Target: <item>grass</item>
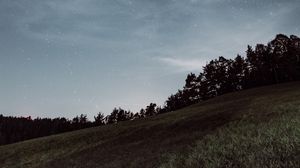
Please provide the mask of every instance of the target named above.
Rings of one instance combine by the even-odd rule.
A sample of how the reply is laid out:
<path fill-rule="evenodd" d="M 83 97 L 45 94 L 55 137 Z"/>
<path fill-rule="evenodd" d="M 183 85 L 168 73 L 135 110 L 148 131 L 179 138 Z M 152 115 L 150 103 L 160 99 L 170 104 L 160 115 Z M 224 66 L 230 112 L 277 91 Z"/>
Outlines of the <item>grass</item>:
<path fill-rule="evenodd" d="M 166 156 L 165 161 L 161 164 L 161 168 L 171 167 L 178 168 L 188 167 L 192 168 L 197 167 L 206 167 L 210 168 L 219 167 L 276 167 L 299 167 L 300 163 L 300 106 L 290 105 L 284 106 L 276 106 L 275 111 L 278 110 L 279 115 L 266 122 L 259 122 L 255 118 L 248 116 L 238 121 L 230 123 L 213 133 L 206 136 L 202 139 L 196 142 L 193 146 L 189 146 L 189 152 L 186 154 L 177 153 Z"/>
<path fill-rule="evenodd" d="M 118 167 L 141 167 L 145 168 L 159 167 L 163 168 L 170 167 L 298 167 L 300 158 L 300 82 L 263 87 L 224 95 L 174 112 L 140 120 L 124 122 L 118 124 L 86 129 L 17 143 L 4 146 L 0 146 L 0 167 L 6 168 L 15 167 L 105 167 L 113 168 Z"/>

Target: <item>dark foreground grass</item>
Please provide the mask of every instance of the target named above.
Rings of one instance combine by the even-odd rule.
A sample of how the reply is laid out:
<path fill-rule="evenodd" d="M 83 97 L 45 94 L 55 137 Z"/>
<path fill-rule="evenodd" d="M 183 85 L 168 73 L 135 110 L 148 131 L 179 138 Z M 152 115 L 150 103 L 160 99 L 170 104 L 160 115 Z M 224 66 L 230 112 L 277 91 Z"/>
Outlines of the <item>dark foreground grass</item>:
<path fill-rule="evenodd" d="M 109 167 L 137 167 L 146 168 L 159 167 L 163 168 L 168 167 L 299 167 L 300 153 L 299 141 L 300 117 L 300 82 L 258 88 L 225 95 L 189 107 L 178 111 L 142 120 L 124 122 L 119 124 L 87 129 L 31 140 L 4 146 L 0 146 L 0 167 L 6 168 L 15 167 Z"/>
<path fill-rule="evenodd" d="M 275 111 L 278 110 L 277 116 L 266 122 L 260 122 L 252 116 L 248 116 L 239 121 L 233 122 L 217 130 L 212 134 L 207 135 L 202 139 L 198 141 L 194 144 L 189 146 L 189 152 L 185 154 L 176 153 L 165 156 L 165 161 L 161 164 L 160 168 L 185 168 L 206 167 L 210 168 L 219 167 L 260 167 L 258 168 L 269 167 L 277 168 L 284 167 L 300 167 L 300 110 L 299 106 L 286 104 L 285 106 L 275 106 Z"/>

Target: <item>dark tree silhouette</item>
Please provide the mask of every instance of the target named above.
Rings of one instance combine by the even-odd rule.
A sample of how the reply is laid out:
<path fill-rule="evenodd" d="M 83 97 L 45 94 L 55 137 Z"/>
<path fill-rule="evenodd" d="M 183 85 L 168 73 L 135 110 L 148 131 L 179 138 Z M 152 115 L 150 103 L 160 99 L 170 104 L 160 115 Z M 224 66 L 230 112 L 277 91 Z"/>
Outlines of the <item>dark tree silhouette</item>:
<path fill-rule="evenodd" d="M 178 90 L 177 94 L 172 94 L 166 101 L 162 111 L 167 112 L 173 111 L 197 102 L 206 100 L 213 97 L 235 91 L 251 88 L 258 86 L 267 85 L 291 81 L 300 80 L 300 39 L 296 36 L 292 35 L 288 37 L 282 34 L 278 34 L 275 39 L 270 42 L 266 45 L 262 44 L 257 44 L 254 50 L 251 46 L 247 46 L 246 59 L 239 55 L 232 60 L 223 57 L 210 61 L 207 65 L 203 67 L 203 71 L 197 76 L 192 73 L 188 74 L 185 85 L 182 90 Z"/>
<path fill-rule="evenodd" d="M 145 110 L 143 109 L 140 110 L 140 116 L 139 114 L 140 118 L 145 118 L 146 117 Z"/>
<path fill-rule="evenodd" d="M 196 102 L 200 99 L 199 94 L 198 84 L 198 80 L 197 76 L 193 73 L 189 73 L 191 74 L 188 74 L 186 79 L 185 81 L 185 85 L 183 89 L 183 96 L 185 100 L 186 98 L 186 105 L 188 105 L 192 104 Z"/>
<path fill-rule="evenodd" d="M 110 124 L 117 123 L 118 119 L 117 121 L 118 117 L 117 119 L 118 115 L 118 111 L 119 112 L 117 108 L 114 108 L 110 115 L 106 116 L 105 121 L 106 119 L 106 123 Z"/>
<path fill-rule="evenodd" d="M 146 107 L 145 114 L 147 116 L 152 116 L 156 114 L 156 106 L 158 106 L 154 103 L 150 103 L 150 105 Z"/>
<path fill-rule="evenodd" d="M 245 59 L 239 55 L 236 56 L 236 57 L 229 67 L 228 72 L 228 81 L 231 82 L 231 87 L 233 91 L 241 90 L 246 88 L 246 81 L 248 80 L 249 74 L 249 70 L 248 65 Z"/>
<path fill-rule="evenodd" d="M 103 113 L 101 112 L 100 112 L 96 115 L 98 116 L 94 116 L 94 124 L 97 126 L 104 125 L 105 123 L 105 117 Z"/>

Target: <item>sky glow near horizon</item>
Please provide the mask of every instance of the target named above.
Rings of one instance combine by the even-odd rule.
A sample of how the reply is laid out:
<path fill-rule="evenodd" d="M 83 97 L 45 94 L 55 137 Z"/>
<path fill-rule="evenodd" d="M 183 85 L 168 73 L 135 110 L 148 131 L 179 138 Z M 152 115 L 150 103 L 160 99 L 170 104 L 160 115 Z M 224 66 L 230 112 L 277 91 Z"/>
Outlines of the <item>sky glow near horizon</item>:
<path fill-rule="evenodd" d="M 99 111 L 109 114 L 114 107 L 121 107 L 135 112 L 152 102 L 162 105 L 168 96 L 182 88 L 187 73 L 192 72 L 198 73 L 208 61 L 222 55 L 227 58 L 232 58 L 239 54 L 244 55 L 247 46 L 270 41 L 277 33 L 300 35 L 300 1 L 292 0 L 195 0 L 119 0 L 112 1 L 104 0 L 47 0 L 43 1 L 37 0 L 0 0 L 0 114 L 16 116 L 63 117 L 71 118 L 80 114 L 87 114 L 90 119 Z"/>

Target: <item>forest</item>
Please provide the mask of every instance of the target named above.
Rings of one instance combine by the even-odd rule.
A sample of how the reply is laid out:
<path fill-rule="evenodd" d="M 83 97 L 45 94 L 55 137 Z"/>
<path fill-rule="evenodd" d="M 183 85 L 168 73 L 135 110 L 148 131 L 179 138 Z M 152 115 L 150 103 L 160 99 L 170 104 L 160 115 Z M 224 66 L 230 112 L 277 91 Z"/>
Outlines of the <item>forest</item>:
<path fill-rule="evenodd" d="M 89 121 L 86 115 L 82 114 L 71 119 L 61 118 L 44 118 L 18 117 L 6 116 L 0 115 L 0 145 L 9 144 L 29 139 L 51 135 L 85 128 L 110 124 L 115 124 L 119 122 L 144 118 L 174 111 L 202 101 L 204 101 L 220 95 L 256 87 L 300 80 L 300 38 L 294 35 L 288 36 L 279 33 L 273 40 L 266 44 L 258 44 L 254 47 L 250 46 L 247 47 L 245 56 L 238 55 L 232 59 L 228 59 L 222 56 L 207 63 L 199 74 L 189 73 L 185 80 L 185 85 L 175 93 L 168 97 L 163 106 L 159 106 L 155 103 L 151 103 L 146 107 L 137 112 L 133 112 L 120 108 L 114 108 L 112 112 L 106 116 L 100 112 L 94 117 L 94 121 Z"/>

